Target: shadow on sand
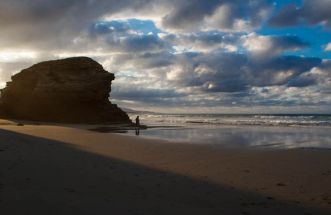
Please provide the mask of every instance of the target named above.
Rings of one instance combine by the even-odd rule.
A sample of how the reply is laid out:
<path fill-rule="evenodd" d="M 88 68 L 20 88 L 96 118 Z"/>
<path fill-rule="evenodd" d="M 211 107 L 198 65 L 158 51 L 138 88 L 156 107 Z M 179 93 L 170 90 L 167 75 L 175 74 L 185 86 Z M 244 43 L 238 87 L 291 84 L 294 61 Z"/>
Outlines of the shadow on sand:
<path fill-rule="evenodd" d="M 212 184 L 176 174 L 152 169 L 132 163 L 87 152 L 58 141 L 17 133 L 0 129 L 0 208 L 1 214 L 62 214 L 95 214 L 99 215 L 108 214 L 198 214 L 206 215 L 217 214 L 296 214 L 328 214 L 318 209 L 307 207 L 299 204 L 282 202 L 262 195 L 224 186 Z"/>

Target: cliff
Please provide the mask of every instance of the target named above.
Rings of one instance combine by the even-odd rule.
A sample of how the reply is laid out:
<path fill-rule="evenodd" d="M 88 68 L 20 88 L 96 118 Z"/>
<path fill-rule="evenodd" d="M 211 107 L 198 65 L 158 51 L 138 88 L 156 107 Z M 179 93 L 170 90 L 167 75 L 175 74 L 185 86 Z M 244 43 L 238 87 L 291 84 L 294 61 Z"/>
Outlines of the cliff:
<path fill-rule="evenodd" d="M 116 123 L 120 122 L 129 123 L 131 122 L 127 114 L 109 101 L 109 94 L 111 91 L 111 84 L 114 79 L 114 74 L 105 71 L 101 65 L 92 59 L 85 57 L 76 57 L 59 60 L 47 61 L 36 64 L 28 68 L 13 76 L 11 82 L 7 82 L 6 87 L 1 91 L 0 106 L 2 110 L 2 115 L 8 118 L 31 120 L 73 123 Z"/>

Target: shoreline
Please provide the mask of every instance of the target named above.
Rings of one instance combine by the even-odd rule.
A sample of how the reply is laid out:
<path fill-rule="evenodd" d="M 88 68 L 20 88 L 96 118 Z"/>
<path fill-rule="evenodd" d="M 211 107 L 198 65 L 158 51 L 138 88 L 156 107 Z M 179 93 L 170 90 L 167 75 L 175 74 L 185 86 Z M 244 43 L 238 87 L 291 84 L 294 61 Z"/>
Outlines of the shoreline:
<path fill-rule="evenodd" d="M 147 114 L 141 113 L 141 117 L 142 121 L 146 121 L 147 124 L 160 125 L 164 125 L 175 124 L 181 126 L 201 126 L 205 127 L 210 126 L 218 127 L 227 126 L 245 126 L 268 127 L 283 127 L 306 128 L 320 127 L 321 128 L 331 128 L 330 120 L 331 114 L 165 114 L 153 113 Z M 132 113 L 128 115 L 132 118 L 136 115 Z"/>
<path fill-rule="evenodd" d="M 305 212 L 315 214 L 326 214 L 331 212 L 331 150 L 290 149 L 272 150 L 245 148 L 228 148 L 217 145 L 189 144 L 108 133 L 100 133 L 86 130 L 87 125 L 74 126 L 60 125 L 4 125 L 0 123 L 0 133 L 3 140 L 0 144 L 0 202 L 0 208 L 21 212 L 25 209 L 41 212 L 58 204 L 63 206 L 66 213 L 75 210 L 87 215 L 82 208 L 100 210 L 100 214 L 107 212 L 133 209 L 140 212 L 135 214 L 156 212 L 169 215 L 169 211 L 196 214 L 217 214 L 221 211 L 236 214 L 281 214 L 295 214 Z M 18 194 L 23 196 L 17 200 Z M 179 192 L 178 198 L 174 193 Z M 39 206 L 43 202 L 46 206 Z M 111 202 L 116 202 L 116 206 Z"/>

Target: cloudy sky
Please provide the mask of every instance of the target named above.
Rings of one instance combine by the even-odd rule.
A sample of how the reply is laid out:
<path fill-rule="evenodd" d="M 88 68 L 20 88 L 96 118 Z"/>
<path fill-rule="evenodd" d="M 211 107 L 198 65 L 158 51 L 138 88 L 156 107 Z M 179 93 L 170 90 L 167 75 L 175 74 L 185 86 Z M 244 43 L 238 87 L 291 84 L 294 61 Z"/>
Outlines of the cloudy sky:
<path fill-rule="evenodd" d="M 0 0 L 0 86 L 3 87 L 13 74 L 39 61 L 76 56 L 89 56 L 101 63 L 107 71 L 114 72 L 117 79 L 113 82 L 111 100 L 123 107 L 145 110 L 169 112 L 249 112 L 280 113 L 287 112 L 331 113 L 331 0 L 120 0 Z"/>

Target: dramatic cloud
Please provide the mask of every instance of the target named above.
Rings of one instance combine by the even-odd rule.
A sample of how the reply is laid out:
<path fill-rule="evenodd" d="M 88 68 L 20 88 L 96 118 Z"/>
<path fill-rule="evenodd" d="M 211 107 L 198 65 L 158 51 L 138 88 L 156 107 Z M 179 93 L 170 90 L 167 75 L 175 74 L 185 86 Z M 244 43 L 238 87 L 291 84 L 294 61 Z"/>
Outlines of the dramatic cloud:
<path fill-rule="evenodd" d="M 230 53 L 221 53 L 213 52 L 206 54 L 200 54 L 185 56 L 185 58 L 181 58 L 182 62 L 178 63 L 178 66 L 182 66 L 182 68 L 177 70 L 177 74 L 170 70 L 170 77 L 174 76 L 173 81 L 177 81 L 179 85 L 193 87 L 202 91 L 211 92 L 240 92 L 249 90 L 252 86 L 263 86 L 284 85 L 301 74 L 306 72 L 316 66 L 320 65 L 321 61 L 315 58 L 285 57 L 275 57 L 261 63 L 258 61 L 251 60 L 248 56 L 242 54 Z"/>
<path fill-rule="evenodd" d="M 208 1 L 196 0 L 182 0 L 175 4 L 170 13 L 165 16 L 162 21 L 162 25 L 166 28 L 182 32 L 185 31 L 195 31 L 201 29 L 218 29 L 224 31 L 248 31 L 259 25 L 266 16 L 271 7 L 265 0 L 258 1 L 222 0 L 212 0 Z"/>
<path fill-rule="evenodd" d="M 196 53 L 174 54 L 159 53 L 156 55 L 141 55 L 136 58 L 128 56 L 121 56 L 121 63 L 127 66 L 132 64 L 132 67 L 126 67 L 126 71 L 132 71 L 135 65 L 141 62 L 146 65 L 155 57 L 158 59 L 164 54 L 167 63 L 161 64 L 157 67 L 145 67 L 143 77 L 140 73 L 140 68 L 135 68 L 135 72 L 117 73 L 121 76 L 116 84 L 115 98 L 136 101 L 144 101 L 152 105 L 164 104 L 180 106 L 190 103 L 198 105 L 202 102 L 206 103 L 204 106 L 229 105 L 233 102 L 237 104 L 246 104 L 255 93 L 254 89 L 269 87 L 279 87 L 283 88 L 292 87 L 305 87 L 317 84 L 317 78 L 310 75 L 311 69 L 321 65 L 321 60 L 314 58 L 288 57 L 277 57 L 270 59 L 262 64 L 256 61 L 252 61 L 247 55 L 233 53 L 214 52 L 210 53 Z M 271 99 L 268 104 L 266 97 L 262 97 L 263 102 L 256 99 L 255 103 L 272 105 L 275 100 Z M 303 83 L 302 79 L 310 77 L 313 81 Z M 141 95 L 150 92 L 145 101 Z M 130 83 L 123 90 L 124 83 Z M 146 83 L 154 83 L 149 85 L 146 90 Z M 208 103 L 206 97 L 211 98 Z M 165 92 L 162 96 L 160 90 Z M 264 96 L 270 94 L 264 92 Z M 130 92 L 132 92 L 132 97 L 129 96 Z M 135 91 L 139 90 L 142 94 Z M 218 95 L 222 97 L 217 99 Z"/>
<path fill-rule="evenodd" d="M 311 85 L 315 85 L 316 83 L 316 79 L 309 74 L 304 74 L 292 79 L 288 82 L 288 86 L 293 87 L 306 87 Z"/>
<path fill-rule="evenodd" d="M 302 41 L 299 37 L 295 36 L 261 36 L 254 34 L 256 33 L 252 33 L 250 34 L 242 37 L 243 45 L 246 49 L 254 55 L 261 57 L 275 56 L 285 51 L 292 50 L 297 50 L 299 49 L 308 47 L 309 43 Z"/>
<path fill-rule="evenodd" d="M 307 107 L 328 112 L 331 104 L 331 43 L 330 0 L 298 1 L 297 5 L 286 3 L 289 1 L 256 0 L 125 0 L 118 1 L 112 0 L 23 0 L 0 1 L 0 19 L 1 29 L 0 52 L 0 87 L 4 86 L 5 82 L 10 80 L 10 76 L 35 63 L 45 60 L 75 56 L 88 56 L 98 61 L 109 71 L 115 73 L 116 78 L 111 96 L 115 103 L 131 108 L 146 109 L 183 111 L 188 106 L 198 111 L 219 112 L 228 108 L 228 110 L 245 111 L 248 106 L 256 109 L 268 111 L 277 111 L 279 107 L 300 110 Z"/>
<path fill-rule="evenodd" d="M 240 34 L 231 34 L 225 33 L 218 31 L 208 31 L 204 32 L 200 32 L 183 34 L 171 34 L 165 35 L 161 38 L 173 44 L 176 50 L 181 51 L 192 51 L 205 52 L 214 50 L 219 49 L 224 49 L 222 50 L 233 52 L 238 50 L 238 41 L 240 37 Z"/>
<path fill-rule="evenodd" d="M 275 16 L 270 20 L 270 24 L 274 26 L 279 26 L 283 27 L 286 26 L 290 26 L 302 23 L 307 23 L 311 25 L 321 24 L 331 28 L 331 15 L 330 11 L 331 5 L 331 1 L 327 0 L 303 0 L 303 5 L 299 6 L 292 4 L 286 6 L 282 9 L 280 13 Z"/>
<path fill-rule="evenodd" d="M 98 49 L 95 51 L 110 52 L 150 52 L 152 51 L 157 52 L 161 51 L 165 49 L 170 49 L 171 47 L 167 42 L 161 39 L 158 35 L 159 30 L 155 26 L 151 21 L 130 19 L 131 20 L 98 21 L 90 25 L 88 32 L 80 35 L 80 36 L 75 38 L 74 43 L 70 45 L 72 49 L 79 50 L 89 50 Z"/>
<path fill-rule="evenodd" d="M 84 31 L 86 27 L 90 23 L 106 14 L 113 14 L 129 8 L 135 8 L 137 9 L 145 7 L 149 4 L 149 0 L 123 0 L 119 1 L 113 0 L 61 0 L 57 1 L 47 0 L 28 0 L 24 1 L 16 0 L 10 1 L 0 1 L 0 14 L 1 36 L 0 46 L 12 46 L 39 49 L 46 47 L 59 48 L 64 48 L 79 32 Z"/>

